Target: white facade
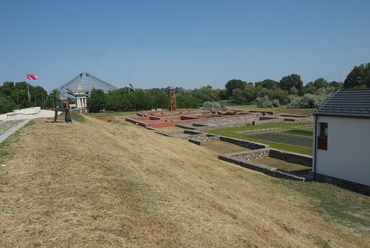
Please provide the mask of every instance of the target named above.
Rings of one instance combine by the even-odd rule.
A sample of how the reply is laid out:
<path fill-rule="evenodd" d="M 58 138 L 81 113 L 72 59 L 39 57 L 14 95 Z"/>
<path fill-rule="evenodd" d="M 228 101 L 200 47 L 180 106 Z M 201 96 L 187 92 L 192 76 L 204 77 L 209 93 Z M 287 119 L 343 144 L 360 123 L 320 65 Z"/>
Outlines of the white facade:
<path fill-rule="evenodd" d="M 80 85 L 79 84 L 77 92 L 74 93 L 77 109 L 83 109 L 87 107 L 87 101 L 86 103 L 87 97 L 87 96 L 86 92 L 82 89 Z"/>
<path fill-rule="evenodd" d="M 85 96 L 81 96 L 75 95 L 76 103 L 77 110 L 78 109 L 82 109 L 87 107 L 86 100 L 86 94 Z"/>
<path fill-rule="evenodd" d="M 370 118 L 364 118 L 336 117 L 324 116 L 316 116 L 316 127 L 317 129 L 315 133 L 316 145 L 317 143 L 317 136 L 320 136 L 320 123 L 327 123 L 328 128 L 327 137 L 327 150 L 315 148 L 314 159 L 314 163 L 313 167 L 316 173 L 365 185 L 370 187 Z"/>

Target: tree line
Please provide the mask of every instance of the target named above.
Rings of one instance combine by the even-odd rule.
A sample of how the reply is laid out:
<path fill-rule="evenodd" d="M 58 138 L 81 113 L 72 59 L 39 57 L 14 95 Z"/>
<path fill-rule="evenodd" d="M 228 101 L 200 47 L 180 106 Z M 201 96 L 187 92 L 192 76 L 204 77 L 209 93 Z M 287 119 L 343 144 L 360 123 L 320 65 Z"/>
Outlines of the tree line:
<path fill-rule="evenodd" d="M 290 108 L 315 108 L 321 105 L 335 90 L 343 88 L 370 88 L 370 63 L 366 63 L 354 67 L 348 75 L 343 83 L 334 81 L 329 82 L 322 78 L 317 79 L 304 85 L 299 74 L 292 74 L 284 77 L 279 81 L 268 79 L 258 82 L 248 82 L 238 79 L 232 79 L 227 82 L 224 89 L 213 89 L 210 85 L 193 90 L 176 87 L 177 108 L 197 108 L 202 105 L 207 108 L 212 107 L 219 107 L 226 102 L 237 105 L 254 104 L 262 108 L 274 107 L 281 105 L 286 105 Z M 128 86 L 105 93 L 100 89 L 93 89 L 88 97 L 87 102 L 89 109 L 93 112 L 98 112 L 102 110 L 123 111 L 159 109 L 168 109 L 168 88 L 136 89 L 133 93 Z M 39 106 L 43 108 L 51 108 L 60 104 L 59 95 L 59 91 L 55 89 L 48 94 L 47 91 L 40 86 L 33 86 L 25 82 L 4 82 L 0 89 L 0 113 L 6 113 L 15 110 L 35 106 Z"/>

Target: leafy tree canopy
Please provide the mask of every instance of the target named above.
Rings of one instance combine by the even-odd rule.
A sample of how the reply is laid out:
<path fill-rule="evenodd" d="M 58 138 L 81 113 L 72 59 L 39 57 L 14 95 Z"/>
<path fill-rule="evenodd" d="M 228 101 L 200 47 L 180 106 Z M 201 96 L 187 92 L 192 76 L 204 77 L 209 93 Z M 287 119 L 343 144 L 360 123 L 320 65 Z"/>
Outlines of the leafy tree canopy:
<path fill-rule="evenodd" d="M 265 79 L 265 80 L 258 82 L 255 83 L 255 87 L 260 87 L 270 89 L 275 89 L 277 87 L 278 83 L 279 82 L 269 79 Z"/>
<path fill-rule="evenodd" d="M 246 82 L 238 79 L 232 79 L 227 82 L 225 86 L 227 95 L 229 97 L 233 96 L 232 95 L 233 90 L 238 88 L 239 89 L 244 89 L 247 84 Z"/>
<path fill-rule="evenodd" d="M 352 70 L 347 76 L 344 82 L 344 88 L 366 88 L 370 88 L 370 63 L 366 63 L 358 66 L 355 66 Z"/>
<path fill-rule="evenodd" d="M 300 75 L 295 74 L 291 74 L 291 75 L 283 77 L 278 84 L 278 86 L 280 89 L 290 91 L 294 86 L 296 90 L 297 89 L 299 94 L 302 94 L 303 87 L 303 83 L 301 79 Z"/>

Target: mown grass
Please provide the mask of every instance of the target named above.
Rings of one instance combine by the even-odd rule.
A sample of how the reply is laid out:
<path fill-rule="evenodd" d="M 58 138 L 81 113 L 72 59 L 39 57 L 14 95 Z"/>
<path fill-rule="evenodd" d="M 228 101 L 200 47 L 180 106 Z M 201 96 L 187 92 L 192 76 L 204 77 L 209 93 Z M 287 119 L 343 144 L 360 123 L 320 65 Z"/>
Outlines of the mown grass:
<path fill-rule="evenodd" d="M 71 125 L 47 124 L 40 120 L 28 135 L 21 135 L 22 144 L 11 144 L 18 150 L 19 158 L 10 162 L 11 167 L 3 167 L 9 171 L 5 177 L 9 185 L 3 184 L 0 220 L 2 233 L 1 247 L 68 247 L 72 244 L 77 247 L 277 247 L 367 247 L 369 230 L 360 236 L 333 222 L 337 221 L 353 227 L 359 232 L 369 223 L 370 198 L 326 184 L 297 182 L 269 177 L 216 159 L 208 151 L 177 139 L 171 139 L 131 124 L 124 127 L 95 121 L 90 123 L 88 117 L 86 123 Z M 78 155 L 66 163 L 67 154 Z M 342 213 L 347 214 L 347 210 L 353 213 L 338 220 Z M 356 216 L 364 216 L 363 220 L 359 220 Z M 54 136 L 61 138 L 56 143 Z M 325 222 L 319 214 L 326 217 Z"/>
<path fill-rule="evenodd" d="M 86 119 L 83 115 L 73 111 L 70 112 L 71 118 L 72 120 L 80 122 L 85 122 L 86 120 Z"/>
<path fill-rule="evenodd" d="M 288 132 L 305 133 L 305 136 L 309 136 L 307 131 L 305 132 L 306 129 L 301 130 L 297 128 L 300 126 L 312 125 L 312 122 L 301 122 L 297 123 L 285 122 L 274 122 L 270 123 L 265 123 L 254 126 L 243 126 L 222 128 L 212 129 L 206 131 L 213 134 L 220 135 L 235 138 L 248 140 L 261 143 L 268 145 L 272 148 L 293 152 L 308 155 L 312 155 L 312 147 L 300 147 L 293 144 L 281 144 L 281 142 L 275 142 L 264 140 L 258 139 L 252 136 L 246 136 L 246 134 L 241 131 L 249 131 L 263 129 L 271 128 L 275 128 L 286 129 Z"/>
<path fill-rule="evenodd" d="M 312 128 L 310 129 L 294 129 L 282 132 L 283 133 L 287 134 L 296 135 L 311 137 L 313 136 L 313 130 Z"/>
<path fill-rule="evenodd" d="M 270 179 L 273 183 L 278 184 L 290 189 L 301 193 L 311 199 L 310 206 L 311 210 L 318 213 L 328 221 L 334 221 L 355 229 L 360 233 L 366 233 L 369 231 L 370 215 L 370 201 L 368 196 L 363 195 L 329 184 L 325 183 L 311 182 L 301 183 L 289 180 L 282 180 Z"/>
<path fill-rule="evenodd" d="M 76 121 L 81 122 L 85 122 L 86 120 L 86 118 L 81 114 L 74 111 L 71 111 L 69 112 L 73 123 L 73 121 Z M 58 115 L 58 119 L 63 120 L 65 119 L 65 113 L 63 112 Z"/>
<path fill-rule="evenodd" d="M 92 116 L 90 117 L 96 116 L 101 117 L 108 116 L 112 116 L 129 117 L 133 117 L 137 116 L 137 113 L 141 111 L 123 111 L 119 112 L 113 111 L 104 111 L 106 112 L 98 113 L 84 113 L 81 115 Z"/>
<path fill-rule="evenodd" d="M 312 138 L 310 137 L 294 135 L 282 133 L 261 133 L 259 134 L 253 134 L 245 136 L 248 138 L 250 137 L 255 139 L 277 143 L 279 143 L 291 145 L 305 147 L 309 148 L 312 147 Z"/>

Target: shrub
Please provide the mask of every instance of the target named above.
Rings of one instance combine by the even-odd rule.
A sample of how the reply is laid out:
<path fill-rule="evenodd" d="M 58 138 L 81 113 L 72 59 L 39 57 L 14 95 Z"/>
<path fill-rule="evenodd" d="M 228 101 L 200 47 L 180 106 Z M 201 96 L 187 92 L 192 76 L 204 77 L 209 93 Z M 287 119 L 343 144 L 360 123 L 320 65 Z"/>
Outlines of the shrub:
<path fill-rule="evenodd" d="M 289 103 L 287 107 L 288 108 L 292 109 L 301 108 L 317 108 L 321 106 L 333 93 L 335 88 L 331 87 L 326 87 L 328 88 L 320 88 L 317 95 L 309 94 L 307 93 L 301 97 L 300 97 L 293 95 L 289 95 Z"/>
<path fill-rule="evenodd" d="M 263 108 L 269 108 L 273 106 L 273 103 L 270 101 L 268 96 L 263 96 L 265 97 L 257 97 L 255 100 L 255 104 L 258 106 L 256 107 Z"/>
<path fill-rule="evenodd" d="M 273 106 L 275 107 L 279 107 L 280 105 L 280 103 L 278 99 L 274 99 L 272 102 Z"/>

